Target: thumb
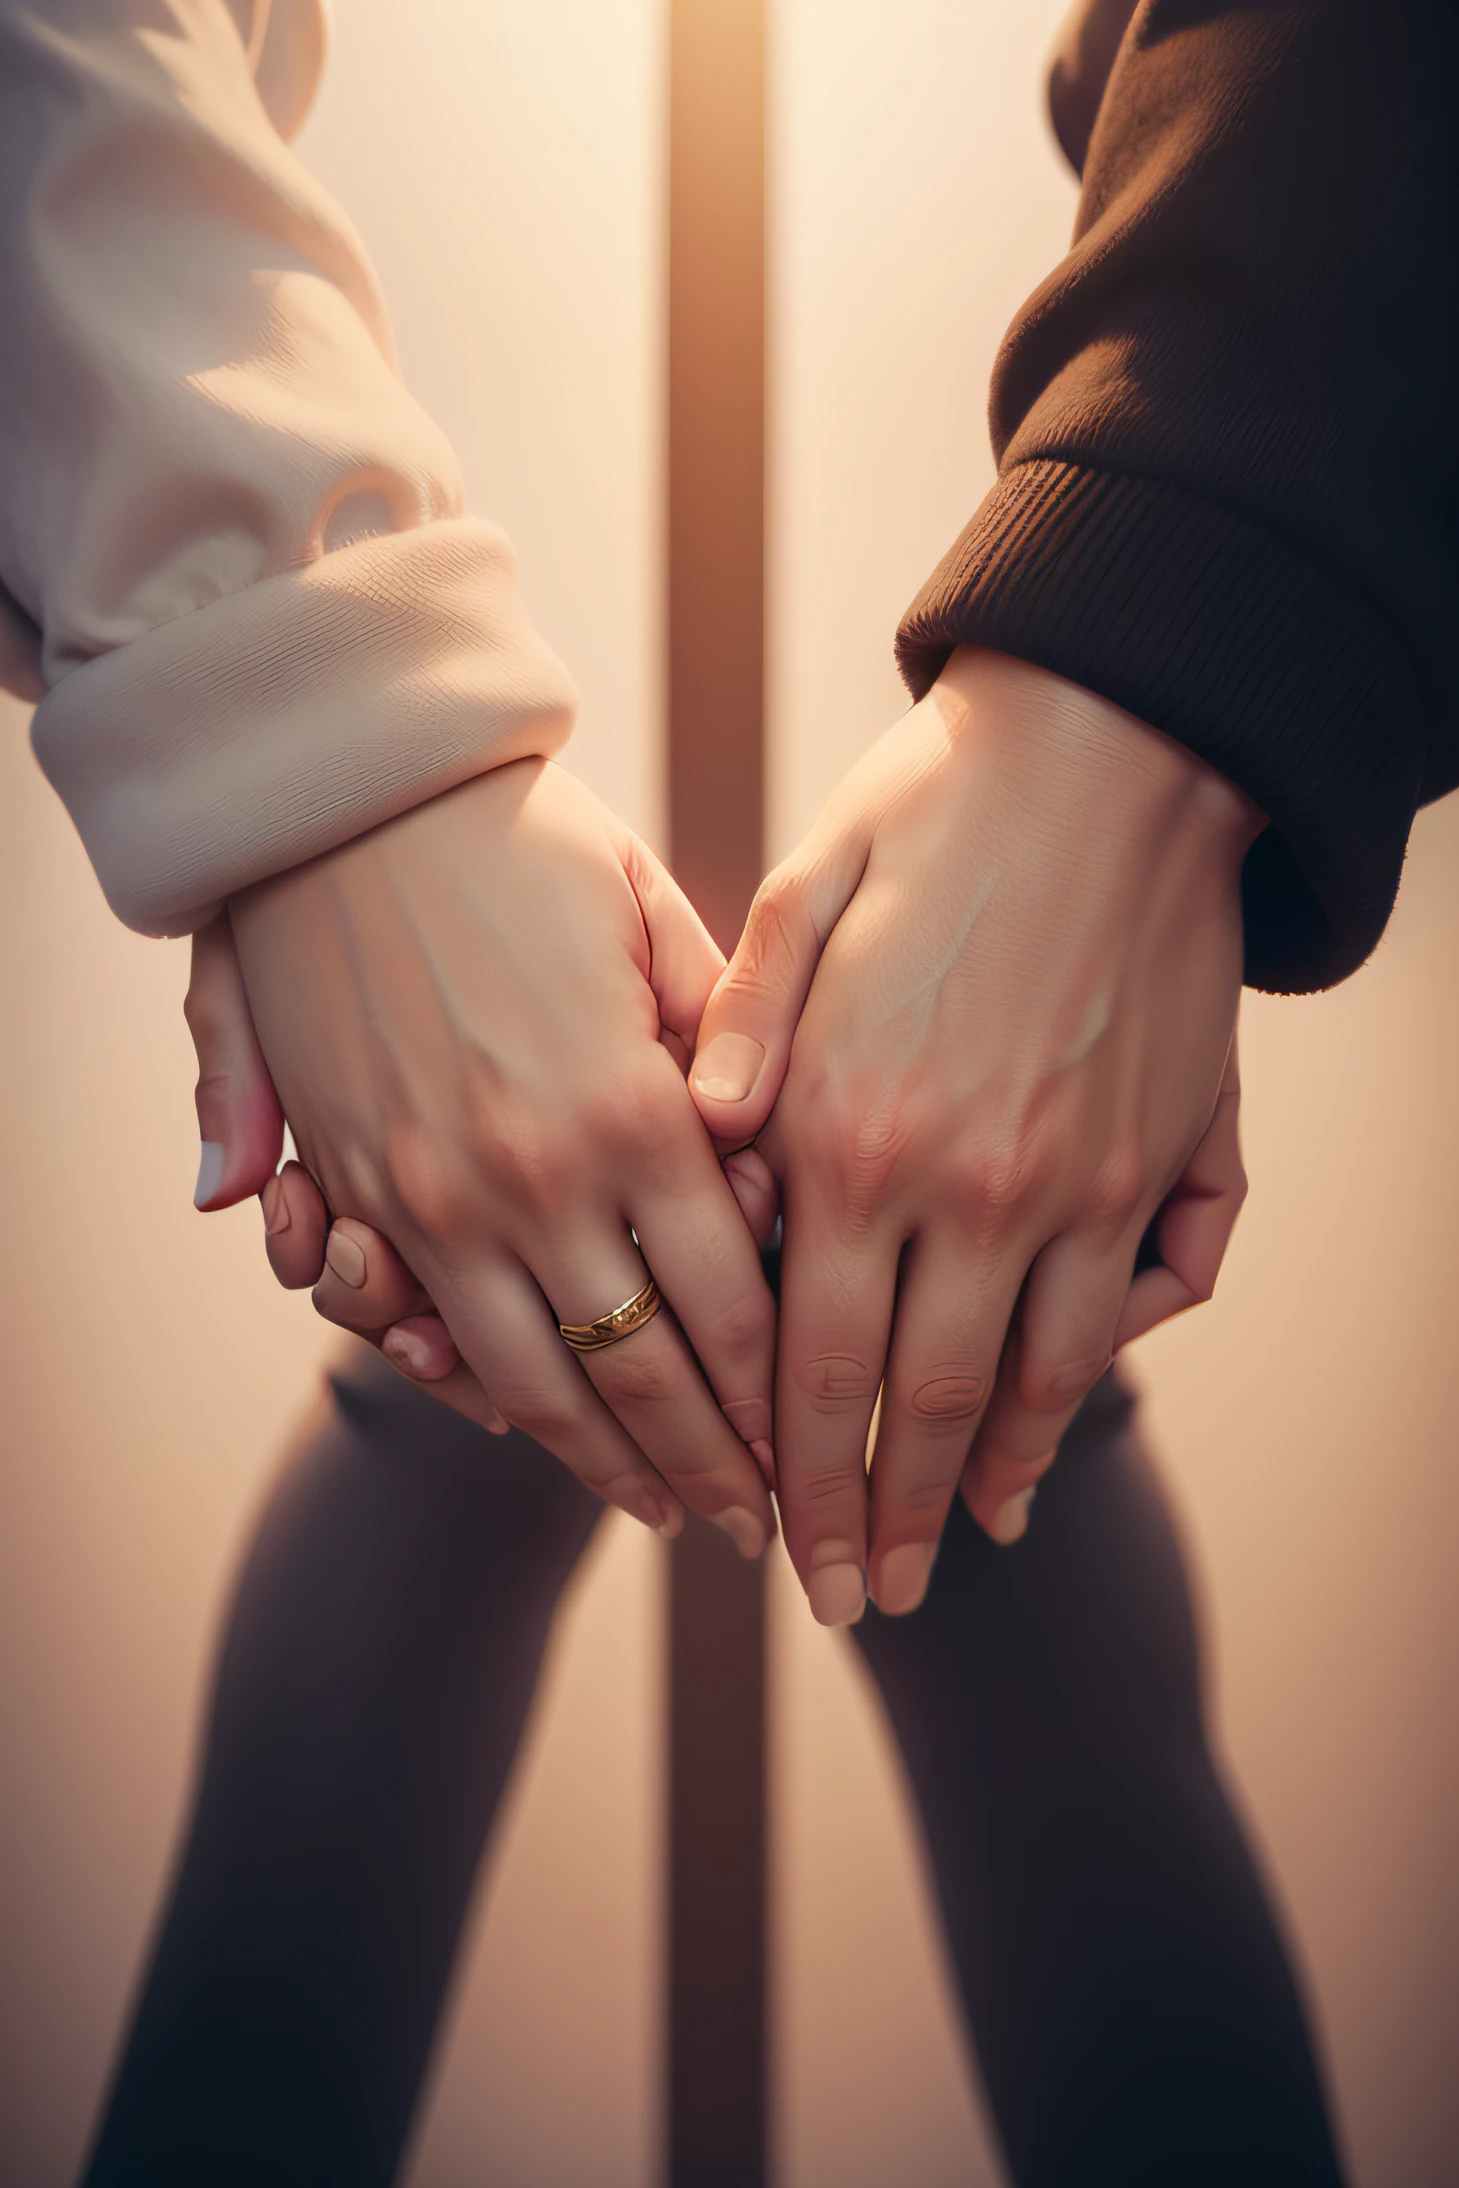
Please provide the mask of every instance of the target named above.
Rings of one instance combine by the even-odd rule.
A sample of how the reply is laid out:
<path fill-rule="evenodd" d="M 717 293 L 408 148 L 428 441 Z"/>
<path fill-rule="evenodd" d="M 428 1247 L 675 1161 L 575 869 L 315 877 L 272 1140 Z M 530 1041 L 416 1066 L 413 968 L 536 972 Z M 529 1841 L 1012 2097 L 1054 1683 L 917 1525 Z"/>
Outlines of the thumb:
<path fill-rule="evenodd" d="M 277 1169 L 282 1150 L 284 1117 L 255 1033 L 228 918 L 225 912 L 193 936 L 190 981 L 183 1008 L 200 1069 L 195 1096 L 202 1146 L 194 1205 L 206 1210 L 220 1210 L 259 1192 Z"/>
<path fill-rule="evenodd" d="M 826 841 L 813 856 L 809 845 L 769 876 L 757 892 L 739 945 L 706 1004 L 688 1084 L 710 1133 L 722 1145 L 743 1146 L 763 1128 L 778 1096 L 788 1066 L 794 1034 L 825 943 L 856 890 L 864 870 L 869 839 L 856 831 Z"/>

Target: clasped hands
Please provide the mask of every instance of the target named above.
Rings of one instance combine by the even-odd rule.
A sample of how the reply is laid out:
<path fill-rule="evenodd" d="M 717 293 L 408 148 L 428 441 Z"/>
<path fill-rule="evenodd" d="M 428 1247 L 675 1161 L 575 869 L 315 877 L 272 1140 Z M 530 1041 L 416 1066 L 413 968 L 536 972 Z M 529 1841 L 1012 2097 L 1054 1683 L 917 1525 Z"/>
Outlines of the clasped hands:
<path fill-rule="evenodd" d="M 669 1536 L 692 1507 L 758 1556 L 780 1516 L 790 1557 L 823 1624 L 917 1606 L 955 1494 L 996 1541 L 1015 1541 L 1072 1413 L 1121 1345 L 1210 1294 L 1245 1188 L 1238 1147 L 1234 1030 L 1241 978 L 1240 862 L 1263 821 L 1243 795 L 1182 748 L 1094 696 L 1030 665 L 966 648 L 852 771 L 798 850 L 767 879 L 728 967 L 665 868 L 586 789 L 548 762 L 519 762 L 477 779 L 303 867 L 245 891 L 196 943 L 187 1011 L 200 1057 L 201 1205 L 220 1208 L 261 1188 L 275 1274 L 487 1428 L 520 1426 L 611 1502 Z M 670 1310 L 602 1352 L 573 1354 L 557 1323 L 588 1323 L 634 1295 L 651 1271 Z M 784 1226 L 779 1318 L 758 1257 L 779 1218 Z M 276 1175 L 286 1114 L 301 1158 Z M 1159 1262 L 1136 1273 L 1137 1250 L 1152 1226 Z"/>

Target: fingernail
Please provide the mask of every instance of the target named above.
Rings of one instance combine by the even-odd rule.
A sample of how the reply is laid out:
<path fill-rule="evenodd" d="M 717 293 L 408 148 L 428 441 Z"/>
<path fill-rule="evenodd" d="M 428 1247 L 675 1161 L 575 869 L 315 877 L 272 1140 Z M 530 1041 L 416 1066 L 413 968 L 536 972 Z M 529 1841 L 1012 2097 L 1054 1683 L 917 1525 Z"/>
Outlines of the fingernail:
<path fill-rule="evenodd" d="M 226 1152 L 223 1144 L 203 1139 L 200 1150 L 200 1159 L 194 1196 L 194 1206 L 202 1209 L 218 1190 L 222 1180 L 226 1158 Z"/>
<path fill-rule="evenodd" d="M 749 1447 L 759 1466 L 768 1488 L 773 1492 L 776 1487 L 776 1470 L 773 1448 L 767 1440 L 757 1439 L 750 1443 Z"/>
<path fill-rule="evenodd" d="M 729 1507 L 711 1516 L 714 1524 L 729 1536 L 741 1556 L 751 1562 L 763 1553 L 768 1538 L 763 1524 L 749 1509 L 742 1507 Z"/>
<path fill-rule="evenodd" d="M 350 1288 L 359 1289 L 364 1285 L 367 1271 L 365 1255 L 357 1242 L 333 1228 L 328 1238 L 325 1257 L 327 1264 L 336 1276 Z"/>
<path fill-rule="evenodd" d="M 1036 1486 L 1030 1486 L 1009 1499 L 999 1510 L 987 1531 L 992 1540 L 1002 1546 L 1009 1546 L 1021 1539 L 1027 1530 L 1030 1508 L 1036 1494 Z"/>
<path fill-rule="evenodd" d="M 661 1538 L 670 1542 L 675 1541 L 684 1529 L 684 1513 L 681 1507 L 668 1508 L 652 1506 L 653 1516 L 648 1523 Z"/>
<path fill-rule="evenodd" d="M 418 1334 L 393 1327 L 381 1341 L 381 1351 L 390 1362 L 408 1376 L 418 1379 L 430 1364 L 431 1356 L 429 1348 Z"/>
<path fill-rule="evenodd" d="M 693 1087 L 707 1098 L 739 1103 L 748 1097 L 758 1078 L 765 1052 L 762 1044 L 748 1036 L 732 1032 L 724 1032 L 715 1036 L 696 1057 L 692 1074 Z"/>
<path fill-rule="evenodd" d="M 811 1610 L 818 1623 L 828 1627 L 855 1624 L 864 1612 L 866 1598 L 864 1574 L 851 1542 L 830 1539 L 817 1545 L 811 1554 L 812 1570 L 807 1583 L 806 1591 Z"/>
<path fill-rule="evenodd" d="M 281 1178 L 276 1176 L 266 1182 L 260 1193 L 260 1200 L 265 1219 L 266 1237 L 275 1237 L 288 1230 L 292 1220 L 288 1197 L 283 1190 Z"/>
<path fill-rule="evenodd" d="M 924 1598 L 937 1552 L 937 1545 L 929 1543 L 913 1543 L 899 1546 L 888 1552 L 880 1561 L 880 1576 L 874 1592 L 877 1605 L 882 1612 L 894 1616 L 906 1615 L 917 1608 Z"/>

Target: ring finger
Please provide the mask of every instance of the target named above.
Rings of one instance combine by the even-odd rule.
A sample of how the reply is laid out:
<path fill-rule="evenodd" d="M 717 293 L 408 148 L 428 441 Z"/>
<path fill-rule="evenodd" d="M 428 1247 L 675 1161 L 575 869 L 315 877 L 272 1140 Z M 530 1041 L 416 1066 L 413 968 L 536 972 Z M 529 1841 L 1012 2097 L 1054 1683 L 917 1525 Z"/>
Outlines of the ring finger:
<path fill-rule="evenodd" d="M 774 1516 L 762 1471 L 715 1401 L 666 1300 L 650 1319 L 600 1349 L 579 1352 L 576 1363 L 640 1450 L 685 1504 L 720 1526 L 746 1558 L 758 1557 L 774 1534 Z M 561 1324 L 586 1326 L 639 1296 L 650 1277 L 625 1225 L 613 1236 L 602 1235 L 569 1262 L 537 1254 L 534 1272 Z M 746 1252 L 754 1258 L 748 1234 L 744 1233 Z"/>
<path fill-rule="evenodd" d="M 561 1339 L 550 1310 L 530 1272 L 513 1260 L 495 1259 L 445 1266 L 422 1254 L 418 1266 L 467 1367 L 491 1394 L 502 1415 L 560 1459 L 594 1492 L 669 1539 L 682 1530 L 683 1512 L 677 1499 L 588 1381 Z"/>

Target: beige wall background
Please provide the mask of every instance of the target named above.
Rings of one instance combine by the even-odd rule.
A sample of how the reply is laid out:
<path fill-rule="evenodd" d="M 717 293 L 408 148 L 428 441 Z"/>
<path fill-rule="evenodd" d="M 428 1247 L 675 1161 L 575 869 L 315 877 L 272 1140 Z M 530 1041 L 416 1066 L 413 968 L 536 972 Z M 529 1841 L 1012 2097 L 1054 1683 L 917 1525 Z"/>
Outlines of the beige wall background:
<path fill-rule="evenodd" d="M 1332 997 L 1246 1009 L 1246 1134 L 1254 1191 L 1216 1304 L 1143 1345 L 1140 1364 L 1209 1616 L 1213 1697 L 1226 1746 L 1309 1974 L 1360 2188 L 1441 2188 L 1459 2156 L 1459 1925 L 1449 1846 L 1456 1806 L 1454 1357 L 1459 809 L 1421 820 L 1395 926 L 1371 967 Z M 183 953 L 118 930 L 25 746 L 22 709 L 0 709 L 0 1163 L 4 1200 L 0 1539 L 0 2182 L 63 2188 L 82 2148 L 174 1841 L 219 1600 L 282 1437 L 313 1386 L 325 1345 L 304 1304 L 270 1289 L 253 1210 L 196 1218 Z M 655 1 L 340 0 L 332 77 L 303 149 L 367 234 L 391 296 L 408 377 L 456 439 L 475 504 L 513 531 L 531 607 L 578 674 L 587 703 L 573 763 L 647 833 L 658 828 L 659 8 Z M 1062 251 L 1074 197 L 1041 124 L 1037 75 L 1059 6 L 970 0 L 776 0 L 772 10 L 772 841 L 787 847 L 846 764 L 900 707 L 887 644 L 894 617 L 968 513 L 988 478 L 981 389 L 1011 309 Z M 495 1846 L 411 2176 L 415 2188 L 502 2178 L 526 2188 L 639 2188 L 657 2175 L 660 1575 L 651 1543 L 613 1531 L 567 1604 L 527 1748 Z M 996 2180 L 900 1785 L 850 1658 L 780 1584 L 774 1592 L 777 2147 L 779 2188 L 947 2188 Z"/>

